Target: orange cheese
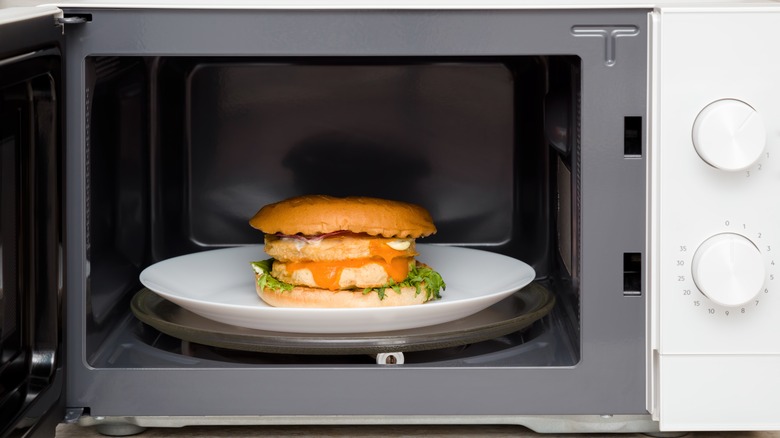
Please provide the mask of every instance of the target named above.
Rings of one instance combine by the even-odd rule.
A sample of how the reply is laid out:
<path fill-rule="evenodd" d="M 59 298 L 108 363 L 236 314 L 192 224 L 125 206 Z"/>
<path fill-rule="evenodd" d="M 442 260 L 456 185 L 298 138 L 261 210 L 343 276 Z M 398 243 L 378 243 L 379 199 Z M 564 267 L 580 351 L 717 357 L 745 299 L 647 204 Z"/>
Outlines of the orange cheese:
<path fill-rule="evenodd" d="M 312 274 L 314 280 L 317 285 L 322 288 L 332 290 L 338 290 L 342 271 L 346 268 L 360 268 L 368 264 L 377 264 L 383 267 L 388 276 L 396 282 L 404 281 L 408 275 L 409 263 L 410 260 L 406 257 L 394 257 L 389 260 L 385 260 L 383 256 L 378 257 L 352 259 L 337 261 L 327 261 L 315 262 L 311 261 L 295 262 L 291 262 L 287 264 L 287 270 L 291 272 L 300 269 L 308 269 Z"/>
<path fill-rule="evenodd" d="M 372 256 L 382 258 L 386 263 L 390 263 L 392 259 L 399 257 L 405 257 L 418 255 L 410 250 L 402 250 L 400 251 L 392 248 L 387 244 L 388 240 L 382 239 L 371 239 L 369 245 L 369 251 Z"/>

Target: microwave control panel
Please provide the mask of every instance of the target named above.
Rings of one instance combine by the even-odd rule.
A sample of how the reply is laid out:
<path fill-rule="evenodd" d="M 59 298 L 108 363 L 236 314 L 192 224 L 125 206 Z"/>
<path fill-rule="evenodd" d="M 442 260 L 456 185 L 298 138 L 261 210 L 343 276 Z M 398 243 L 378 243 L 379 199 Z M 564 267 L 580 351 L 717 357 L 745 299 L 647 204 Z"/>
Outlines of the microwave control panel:
<path fill-rule="evenodd" d="M 661 11 L 654 16 L 653 31 L 650 142 L 650 259 L 648 264 L 650 299 L 649 409 L 660 421 L 662 430 L 748 430 L 780 427 L 780 337 L 780 79 L 780 58 L 776 43 L 780 40 L 780 9 L 776 6 L 739 7 L 734 5 L 706 10 L 681 8 Z"/>
<path fill-rule="evenodd" d="M 657 220 L 653 235 L 658 237 L 653 281 L 657 282 L 660 344 L 664 352 L 707 353 L 780 353 L 780 336 L 768 335 L 776 330 L 780 315 L 780 143 L 780 58 L 768 55 L 772 41 L 780 41 L 780 12 L 715 11 L 709 14 L 676 12 L 662 15 L 659 28 L 661 35 L 657 53 L 662 61 L 657 66 L 659 98 L 655 102 L 654 114 L 660 122 L 653 133 L 653 210 Z"/>

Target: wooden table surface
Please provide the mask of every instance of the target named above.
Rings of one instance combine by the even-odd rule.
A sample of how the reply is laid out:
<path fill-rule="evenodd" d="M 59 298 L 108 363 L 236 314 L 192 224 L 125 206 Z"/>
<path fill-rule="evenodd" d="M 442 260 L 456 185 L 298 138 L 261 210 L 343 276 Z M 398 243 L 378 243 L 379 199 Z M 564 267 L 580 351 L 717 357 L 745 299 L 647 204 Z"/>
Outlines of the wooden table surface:
<path fill-rule="evenodd" d="M 387 437 L 464 438 L 478 437 L 499 438 L 550 438 L 554 437 L 577 438 L 591 438 L 602 436 L 628 438 L 647 438 L 647 435 L 635 434 L 610 435 L 606 434 L 537 434 L 521 426 L 452 426 L 445 426 L 191 426 L 180 428 L 153 428 L 135 436 L 141 438 L 166 438 L 177 437 L 200 438 L 220 438 L 224 437 L 239 438 L 278 437 L 359 437 L 364 438 Z M 780 431 L 776 432 L 700 432 L 686 434 L 685 438 L 780 438 Z M 102 436 L 92 428 L 64 424 L 57 427 L 56 438 L 97 438 Z"/>

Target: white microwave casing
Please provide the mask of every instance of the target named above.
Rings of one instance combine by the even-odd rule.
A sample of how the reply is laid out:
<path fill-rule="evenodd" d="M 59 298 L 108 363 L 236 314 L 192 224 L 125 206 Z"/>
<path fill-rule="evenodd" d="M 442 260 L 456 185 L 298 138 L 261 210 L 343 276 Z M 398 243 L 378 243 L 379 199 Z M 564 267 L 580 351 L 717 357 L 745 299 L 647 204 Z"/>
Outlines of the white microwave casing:
<path fill-rule="evenodd" d="M 37 7 L 34 2 L 0 2 L 0 25 L 40 16 L 62 17 L 61 7 L 323 9 L 486 9 L 649 8 L 648 130 L 647 256 L 645 264 L 648 295 L 647 330 L 647 411 L 663 430 L 753 430 L 780 429 L 780 338 L 775 334 L 780 328 L 780 256 L 780 204 L 776 202 L 780 187 L 780 59 L 777 54 L 780 38 L 780 2 L 700 2 L 672 3 L 609 1 L 594 2 L 558 1 L 554 3 L 494 0 L 486 3 L 443 1 L 333 1 L 301 0 L 290 2 L 232 0 L 228 5 L 207 1 L 165 2 L 71 2 Z M 702 284 L 730 280 L 737 289 L 747 284 L 754 288 L 730 300 L 714 294 L 725 293 L 715 285 L 709 296 L 700 290 Z M 747 259 L 720 260 L 709 239 L 714 239 L 728 250 L 747 243 Z M 607 60 L 621 35 L 603 35 Z M 754 150 L 751 156 L 735 164 L 742 149 Z M 752 269 L 744 260 L 762 264 L 761 269 Z M 718 267 L 729 271 L 719 278 Z"/>
<path fill-rule="evenodd" d="M 771 4 L 764 8 L 665 8 L 653 15 L 650 133 L 650 204 L 649 239 L 650 257 L 649 379 L 650 409 L 666 429 L 770 429 L 778 427 L 777 408 L 780 403 L 780 382 L 774 372 L 780 365 L 780 342 L 776 336 L 778 307 L 777 228 L 780 212 L 776 201 L 780 171 L 776 158 L 780 144 L 780 92 L 776 85 L 780 69 L 772 47 L 780 38 L 777 9 Z M 709 245 L 719 238 L 736 260 L 707 261 Z M 737 157 L 710 158 L 699 149 L 709 147 L 751 155 L 742 165 Z M 704 284 L 715 296 L 722 285 L 727 283 L 726 296 L 746 288 L 743 297 L 704 296 L 700 289 Z M 741 242 L 754 245 L 746 255 L 734 248 Z"/>

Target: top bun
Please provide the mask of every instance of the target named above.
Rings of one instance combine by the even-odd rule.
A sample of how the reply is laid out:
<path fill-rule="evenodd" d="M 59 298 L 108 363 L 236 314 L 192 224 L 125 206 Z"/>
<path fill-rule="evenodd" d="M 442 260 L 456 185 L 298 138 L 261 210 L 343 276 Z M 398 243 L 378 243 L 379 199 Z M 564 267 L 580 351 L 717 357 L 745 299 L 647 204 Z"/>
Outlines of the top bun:
<path fill-rule="evenodd" d="M 290 235 L 298 234 L 309 235 L 325 234 L 340 231 L 347 231 L 385 237 L 412 238 L 424 237 L 436 232 L 431 216 L 425 209 L 417 205 L 396 201 L 365 197 L 352 197 L 340 198 L 322 195 L 307 195 L 292 198 L 262 207 L 250 221 L 250 225 L 268 234 L 280 233 Z"/>

